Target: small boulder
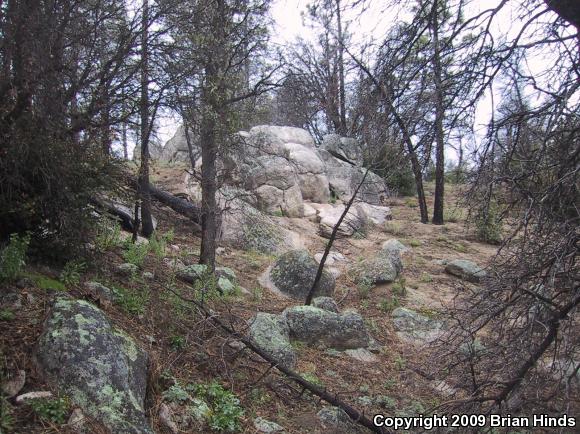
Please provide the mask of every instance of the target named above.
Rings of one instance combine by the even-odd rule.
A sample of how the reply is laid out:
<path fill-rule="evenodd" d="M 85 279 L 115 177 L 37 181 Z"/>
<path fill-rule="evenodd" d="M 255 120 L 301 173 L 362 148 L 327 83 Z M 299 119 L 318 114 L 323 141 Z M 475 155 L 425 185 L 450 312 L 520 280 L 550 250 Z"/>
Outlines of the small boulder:
<path fill-rule="evenodd" d="M 318 265 L 306 250 L 294 250 L 284 254 L 279 257 L 270 270 L 269 275 L 271 281 L 280 292 L 291 297 L 302 300 L 306 297 L 315 279 L 318 269 Z M 334 293 L 335 285 L 335 278 L 328 271 L 323 271 L 322 275 L 314 295 L 330 296 Z"/>
<path fill-rule="evenodd" d="M 370 431 L 354 422 L 345 411 L 338 407 L 325 406 L 316 414 L 325 430 L 330 433 L 337 434 L 366 433 Z"/>
<path fill-rule="evenodd" d="M 433 341 L 441 335 L 443 327 L 442 322 L 420 314 L 413 310 L 402 307 L 398 307 L 392 313 L 393 323 L 399 337 L 405 340 L 422 343 L 428 343 Z"/>
<path fill-rule="evenodd" d="M 194 264 L 192 265 L 185 266 L 182 268 L 178 269 L 176 274 L 178 278 L 188 283 L 192 284 L 196 281 L 202 278 L 207 271 L 207 266 L 202 264 Z"/>
<path fill-rule="evenodd" d="M 403 254 L 411 250 L 411 249 L 400 242 L 399 240 L 395 239 L 389 239 L 382 244 L 382 249 L 388 251 L 395 251 L 402 255 Z"/>
<path fill-rule="evenodd" d="M 113 327 L 102 311 L 93 305 L 83 300 L 76 300 L 66 297 L 58 297 L 54 301 L 39 339 L 35 358 L 39 368 L 47 380 L 65 394 L 86 413 L 102 423 L 113 432 L 121 432 L 131 434 L 152 434 L 144 409 L 144 404 L 147 382 L 148 355 L 136 345 L 133 339 L 120 330 Z"/>
<path fill-rule="evenodd" d="M 130 276 L 134 275 L 138 272 L 138 268 L 135 264 L 129 263 L 125 263 L 118 265 L 116 268 L 117 273 L 124 276 Z"/>
<path fill-rule="evenodd" d="M 401 272 L 403 268 L 399 252 L 395 250 L 386 249 L 382 249 L 374 258 L 370 258 L 355 266 L 354 271 L 358 281 L 361 282 L 369 282 L 375 284 L 390 283 L 395 281 Z"/>
<path fill-rule="evenodd" d="M 468 260 L 457 259 L 451 261 L 446 265 L 445 270 L 447 273 L 458 277 L 464 280 L 476 283 L 486 276 L 486 272 L 480 267 L 476 264 Z"/>
<path fill-rule="evenodd" d="M 283 313 L 288 325 L 290 337 L 311 344 L 321 344 L 332 348 L 341 349 L 351 349 L 365 347 L 369 345 L 370 339 L 362 317 L 357 312 L 349 311 L 339 314 L 312 306 L 295 306 L 286 309 Z"/>
<path fill-rule="evenodd" d="M 284 432 L 284 428 L 278 424 L 272 421 L 267 420 L 261 417 L 256 417 L 254 420 L 254 426 L 256 430 L 260 433 L 271 434 L 276 433 L 280 433 Z"/>
<path fill-rule="evenodd" d="M 272 356 L 277 362 L 286 367 L 292 369 L 296 363 L 296 355 L 289 339 L 289 328 L 283 317 L 273 314 L 258 312 L 252 321 L 249 330 L 249 336 L 252 342 L 260 348 Z"/>
<path fill-rule="evenodd" d="M 333 298 L 324 296 L 313 298 L 312 302 L 312 306 L 325 310 L 336 313 L 340 312 L 336 302 Z"/>
<path fill-rule="evenodd" d="M 94 298 L 94 299 L 99 301 L 103 306 L 110 305 L 114 300 L 115 296 L 114 291 L 98 282 L 93 281 L 85 282 L 85 286 Z"/>

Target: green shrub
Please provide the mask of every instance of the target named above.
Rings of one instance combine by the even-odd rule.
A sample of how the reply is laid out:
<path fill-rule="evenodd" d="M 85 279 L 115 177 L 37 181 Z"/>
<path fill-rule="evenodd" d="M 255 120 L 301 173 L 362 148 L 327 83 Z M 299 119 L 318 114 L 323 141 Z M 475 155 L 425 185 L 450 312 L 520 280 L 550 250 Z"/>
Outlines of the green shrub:
<path fill-rule="evenodd" d="M 179 335 L 173 335 L 169 338 L 169 342 L 171 347 L 174 351 L 178 351 L 183 349 L 184 347 L 185 349 L 186 341 L 185 337 Z"/>
<path fill-rule="evenodd" d="M 476 231 L 476 237 L 478 240 L 492 244 L 500 244 L 502 237 L 502 223 L 499 208 L 495 202 L 490 202 L 486 213 L 485 210 L 479 210 L 474 218 L 474 222 Z"/>
<path fill-rule="evenodd" d="M 394 295 L 402 297 L 406 295 L 407 292 L 406 287 L 406 279 L 402 277 L 400 278 L 399 278 L 397 282 L 393 283 L 392 287 L 391 288 L 391 293 Z"/>
<path fill-rule="evenodd" d="M 9 309 L 0 309 L 0 321 L 11 321 L 15 319 L 15 315 L 14 312 Z"/>
<path fill-rule="evenodd" d="M 26 235 L 12 234 L 11 233 L 8 245 L 0 252 L 0 282 L 10 282 L 16 280 L 20 275 L 25 264 L 26 255 L 30 241 L 30 234 L 24 234 Z"/>
<path fill-rule="evenodd" d="M 396 308 L 400 306 L 400 303 L 397 297 L 393 296 L 394 297 L 384 299 L 379 303 L 378 308 L 382 311 L 386 313 L 388 313 L 392 311 Z"/>
<path fill-rule="evenodd" d="M 103 215 L 97 222 L 95 239 L 94 240 L 96 249 L 100 251 L 107 251 L 120 245 L 121 241 L 121 227 L 117 222 Z"/>
<path fill-rule="evenodd" d="M 41 289 L 46 290 L 60 291 L 62 292 L 67 291 L 66 286 L 60 281 L 44 275 L 31 273 L 33 274 L 27 274 L 26 276 L 33 280 L 36 286 Z"/>
<path fill-rule="evenodd" d="M 79 284 L 83 272 L 86 270 L 87 266 L 85 262 L 80 260 L 73 260 L 67 262 L 63 268 L 62 272 L 60 274 L 60 279 L 65 285 L 70 286 L 74 286 Z"/>
<path fill-rule="evenodd" d="M 158 258 L 162 259 L 165 255 L 167 244 L 171 242 L 174 238 L 174 234 L 173 230 L 171 230 L 160 236 L 156 231 L 149 240 L 149 247 L 151 252 Z"/>
<path fill-rule="evenodd" d="M 140 290 L 124 288 L 119 286 L 112 286 L 115 293 L 115 301 L 117 305 L 126 312 L 135 315 L 142 315 L 149 300 L 149 291 L 145 289 Z"/>
<path fill-rule="evenodd" d="M 6 399 L 0 396 L 0 433 L 7 432 L 12 432 L 14 423 L 14 418 L 12 414 L 12 410 L 10 405 Z"/>
<path fill-rule="evenodd" d="M 367 279 L 362 279 L 358 282 L 357 287 L 358 293 L 360 298 L 364 300 L 368 298 L 370 292 L 373 287 L 373 283 L 370 279 L 366 278 Z"/>
<path fill-rule="evenodd" d="M 33 399 L 28 402 L 35 414 L 43 420 L 51 422 L 60 425 L 64 424 L 66 422 L 70 407 L 69 399 L 63 398 L 41 398 L 37 399 Z"/>
<path fill-rule="evenodd" d="M 464 216 L 463 211 L 459 208 L 453 208 L 445 207 L 444 212 L 444 221 L 447 222 L 455 223 L 463 220 Z"/>
<path fill-rule="evenodd" d="M 244 413 L 244 409 L 240 406 L 240 402 L 235 394 L 221 386 L 216 380 L 208 384 L 199 384 L 194 386 L 195 394 L 208 402 L 211 410 L 208 422 L 210 428 L 220 432 L 237 432 L 241 430 L 240 420 Z"/>
<path fill-rule="evenodd" d="M 123 258 L 127 262 L 133 264 L 139 267 L 142 266 L 149 251 L 149 243 L 133 243 L 129 238 L 124 244 Z"/>

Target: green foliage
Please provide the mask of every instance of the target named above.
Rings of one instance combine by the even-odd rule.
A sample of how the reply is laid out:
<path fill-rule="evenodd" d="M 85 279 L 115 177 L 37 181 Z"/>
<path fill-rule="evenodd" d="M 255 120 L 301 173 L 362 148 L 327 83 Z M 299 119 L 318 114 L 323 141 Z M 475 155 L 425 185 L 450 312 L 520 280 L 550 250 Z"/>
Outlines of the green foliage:
<path fill-rule="evenodd" d="M 12 414 L 12 410 L 10 405 L 6 399 L 0 396 L 0 433 L 7 432 L 12 432 L 14 423 L 14 418 Z"/>
<path fill-rule="evenodd" d="M 12 234 L 11 233 L 8 245 L 0 252 L 0 282 L 10 282 L 16 280 L 20 275 L 25 264 L 26 255 L 30 241 L 30 234 L 24 234 L 26 235 Z"/>
<path fill-rule="evenodd" d="M 423 272 L 420 277 L 420 281 L 424 283 L 431 283 L 432 281 L 433 280 L 431 275 L 425 272 Z"/>
<path fill-rule="evenodd" d="M 307 381 L 315 385 L 322 386 L 323 384 L 321 380 L 313 373 L 304 373 L 300 375 Z"/>
<path fill-rule="evenodd" d="M 409 241 L 409 245 L 412 247 L 418 247 L 422 244 L 420 240 L 413 239 Z"/>
<path fill-rule="evenodd" d="M 370 292 L 374 285 L 372 281 L 371 280 L 367 278 L 362 278 L 357 284 L 357 288 L 359 296 L 363 300 L 368 298 Z"/>
<path fill-rule="evenodd" d="M 149 300 L 149 291 L 145 289 L 139 290 L 126 288 L 118 286 L 113 286 L 112 288 L 115 293 L 115 301 L 117 305 L 126 312 L 135 315 L 142 315 Z"/>
<path fill-rule="evenodd" d="M 0 309 L 0 321 L 11 321 L 15 319 L 15 315 L 14 312 L 9 309 L 3 308 L 4 309 Z"/>
<path fill-rule="evenodd" d="M 395 361 L 395 365 L 396 369 L 401 370 L 405 369 L 406 365 L 406 359 L 399 355 L 396 356 L 394 363 Z"/>
<path fill-rule="evenodd" d="M 51 422 L 60 425 L 65 423 L 70 409 L 70 404 L 67 398 L 41 398 L 29 400 L 28 402 L 35 414 L 43 420 Z"/>
<path fill-rule="evenodd" d="M 388 313 L 392 311 L 396 308 L 400 306 L 400 303 L 397 297 L 393 296 L 394 297 L 382 299 L 377 308 L 386 313 Z"/>
<path fill-rule="evenodd" d="M 459 208 L 456 207 L 452 208 L 446 206 L 444 210 L 444 221 L 447 222 L 455 223 L 464 220 L 464 215 L 463 211 Z"/>
<path fill-rule="evenodd" d="M 256 302 L 260 302 L 262 300 L 263 294 L 263 288 L 259 286 L 255 286 L 257 287 L 252 288 L 251 292 L 252 296 L 252 300 Z"/>
<path fill-rule="evenodd" d="M 386 221 L 384 225 L 384 231 L 387 233 L 397 236 L 403 235 L 404 231 L 400 223 L 399 223 L 392 221 Z"/>
<path fill-rule="evenodd" d="M 98 221 L 96 227 L 96 232 L 94 240 L 95 246 L 97 250 L 102 252 L 107 251 L 120 245 L 121 241 L 121 228 L 119 223 L 103 215 Z"/>
<path fill-rule="evenodd" d="M 149 241 L 149 247 L 151 251 L 156 257 L 160 259 L 164 257 L 165 255 L 167 244 L 171 242 L 174 238 L 174 234 L 173 229 L 160 236 L 157 232 L 153 234 Z"/>
<path fill-rule="evenodd" d="M 127 239 L 123 246 L 124 248 L 122 255 L 125 261 L 132 264 L 136 265 L 138 267 L 142 266 L 149 251 L 149 243 L 132 243 L 131 239 Z"/>
<path fill-rule="evenodd" d="M 237 396 L 230 391 L 226 389 L 216 381 L 206 384 L 198 384 L 194 386 L 195 394 L 208 402 L 211 410 L 208 422 L 210 428 L 220 432 L 237 432 L 241 430 L 240 420 L 244 413 L 244 411 Z"/>
<path fill-rule="evenodd" d="M 80 260 L 73 260 L 67 262 L 63 268 L 62 272 L 60 274 L 60 279 L 65 285 L 70 286 L 74 286 L 79 284 L 82 274 L 86 270 L 87 266 L 85 262 Z"/>
<path fill-rule="evenodd" d="M 492 244 L 500 244 L 502 237 L 502 223 L 499 208 L 496 202 L 491 202 L 485 211 L 485 209 L 478 210 L 478 211 L 474 218 L 474 222 L 476 231 L 476 237 L 478 240 Z"/>
<path fill-rule="evenodd" d="M 391 287 L 391 293 L 394 295 L 401 297 L 405 296 L 407 293 L 406 286 L 406 280 L 404 277 L 400 277 L 397 282 L 393 283 Z"/>
<path fill-rule="evenodd" d="M 406 207 L 407 206 L 411 208 L 416 208 L 418 207 L 418 203 L 416 198 L 412 197 L 412 198 L 410 197 L 405 200 Z"/>
<path fill-rule="evenodd" d="M 57 280 L 44 275 L 38 274 L 27 274 L 27 277 L 31 278 L 34 282 L 37 287 L 44 290 L 48 290 L 59 291 L 63 292 L 67 290 L 66 286 L 61 282 Z"/>
<path fill-rule="evenodd" d="M 190 394 L 183 387 L 178 384 L 175 384 L 163 392 L 162 397 L 165 401 L 181 404 L 183 404 L 190 400 L 191 398 Z"/>
<path fill-rule="evenodd" d="M 179 335 L 173 335 L 169 338 L 169 342 L 171 347 L 174 351 L 178 351 L 183 349 L 184 347 L 185 349 L 186 341 L 185 337 Z"/>

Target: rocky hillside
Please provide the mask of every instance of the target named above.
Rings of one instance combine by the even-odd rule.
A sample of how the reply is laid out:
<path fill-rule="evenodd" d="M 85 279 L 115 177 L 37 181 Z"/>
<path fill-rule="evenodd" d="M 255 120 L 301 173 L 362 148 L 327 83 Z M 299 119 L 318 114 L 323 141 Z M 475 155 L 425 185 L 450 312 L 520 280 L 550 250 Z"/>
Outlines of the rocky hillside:
<path fill-rule="evenodd" d="M 328 258 L 312 307 L 302 305 L 316 273 L 329 232 L 343 209 L 342 197 L 313 200 L 306 187 L 314 180 L 337 192 L 327 168 L 318 173 L 302 172 L 297 155 L 308 153 L 307 161 L 326 152 L 308 143 L 295 129 L 260 128 L 248 132 L 246 139 L 255 140 L 259 132 L 271 134 L 270 149 L 280 153 L 266 158 L 293 163 L 271 173 L 258 164 L 250 169 L 255 182 L 247 191 L 252 197 L 235 198 L 233 209 L 225 219 L 215 278 L 207 274 L 204 266 L 197 265 L 200 240 L 192 234 L 190 222 L 167 208 L 156 205 L 157 235 L 149 241 L 140 238 L 136 244 L 106 214 L 96 218 L 89 257 L 55 268 L 32 263 L 2 285 L 0 331 L 3 394 L 1 418 L 2 432 L 168 433 L 189 432 L 305 433 L 318 432 L 363 432 L 343 411 L 330 407 L 280 373 L 211 319 L 215 317 L 269 355 L 275 362 L 298 373 L 307 381 L 324 387 L 365 414 L 417 415 L 460 393 L 453 385 L 421 373 L 422 350 L 446 330 L 445 309 L 454 296 L 457 281 L 474 286 L 485 273 L 482 268 L 494 248 L 470 240 L 462 222 L 462 210 L 449 202 L 451 223 L 440 227 L 419 224 L 415 199 L 383 197 L 372 203 L 359 200 L 346 220 Z M 179 162 L 158 161 L 153 168 L 157 184 L 175 192 L 181 190 L 194 196 L 195 186 Z M 282 192 L 293 188 L 301 199 L 293 209 Z M 287 190 L 271 185 L 279 178 L 286 182 Z M 242 191 L 241 184 L 230 184 L 231 190 Z M 344 162 L 355 172 L 361 167 Z M 277 214 L 274 203 L 285 211 Z"/>

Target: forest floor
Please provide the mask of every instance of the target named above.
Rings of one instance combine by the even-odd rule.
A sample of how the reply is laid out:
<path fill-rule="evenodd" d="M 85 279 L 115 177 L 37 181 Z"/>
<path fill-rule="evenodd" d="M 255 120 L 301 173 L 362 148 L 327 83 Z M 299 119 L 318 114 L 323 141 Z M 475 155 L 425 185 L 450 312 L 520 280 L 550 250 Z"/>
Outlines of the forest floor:
<path fill-rule="evenodd" d="M 397 306 L 406 306 L 429 315 L 444 311 L 457 291 L 458 279 L 445 273 L 441 260 L 470 259 L 483 267 L 496 251 L 496 247 L 474 241 L 464 221 L 466 213 L 459 204 L 461 187 L 448 184 L 446 202 L 448 222 L 442 226 L 418 223 L 419 214 L 415 198 L 393 198 L 388 201 L 394 218 L 382 226 L 370 228 L 364 237 L 337 240 L 333 248 L 345 256 L 349 262 L 338 266 L 342 274 L 337 280 L 335 297 L 341 309 L 355 308 L 364 318 L 369 331 L 382 347 L 372 363 L 361 362 L 339 352 L 295 344 L 298 360 L 296 370 L 311 381 L 322 385 L 369 416 L 376 413 L 417 415 L 436 406 L 445 399 L 435 383 L 413 368 L 424 363 L 424 349 L 400 340 L 394 330 L 390 313 Z M 193 235 L 188 221 L 167 208 L 155 205 L 159 234 L 174 233 L 165 252 L 149 253 L 141 268 L 155 274 L 154 280 L 118 276 L 113 269 L 124 261 L 122 247 L 114 247 L 91 260 L 80 282 L 65 289 L 75 297 L 89 298 L 81 282 L 92 280 L 120 289 L 124 296 L 114 304 L 101 307 L 115 324 L 134 337 L 151 357 L 147 407 L 155 432 L 164 432 L 158 417 L 165 377 L 168 373 L 182 384 L 202 383 L 215 379 L 238 396 L 244 409 L 241 432 L 255 433 L 254 418 L 259 416 L 282 425 L 288 433 L 308 433 L 325 432 L 315 415 L 325 403 L 298 387 L 247 350 L 241 351 L 230 338 L 197 313 L 195 308 L 175 295 L 168 287 L 189 297 L 193 296 L 191 287 L 179 282 L 163 262 L 164 257 L 176 256 L 186 263 L 197 263 L 200 239 Z M 0 368 L 6 371 L 25 370 L 27 375 L 24 391 L 48 390 L 35 369 L 32 357 L 47 308 L 55 291 L 36 280 L 36 284 L 19 288 L 24 301 L 14 317 L 0 319 Z M 247 290 L 237 295 L 207 301 L 208 306 L 241 329 L 257 311 L 279 313 L 296 302 L 282 297 L 260 286 L 258 280 L 275 258 L 269 255 L 226 248 L 218 256 L 219 265 L 230 267 L 236 272 L 239 284 Z M 394 237 L 412 249 L 403 256 L 404 269 L 398 282 L 368 289 L 357 287 L 347 267 L 378 252 L 383 242 Z M 48 432 L 73 432 L 65 426 L 57 426 L 37 418 L 28 406 L 21 406 L 14 409 L 14 432 L 25 433 Z M 326 241 L 316 234 L 317 224 L 301 219 L 276 218 L 282 224 L 301 233 L 311 255 L 323 251 Z M 168 189 L 177 189 L 175 169 L 153 168 L 154 181 Z M 26 270 L 29 275 L 58 280 L 59 271 L 34 263 Z M 362 397 L 382 397 L 382 407 L 370 404 Z M 432 209 L 433 185 L 427 185 L 430 210 Z M 102 432 L 95 424 L 91 432 Z"/>

